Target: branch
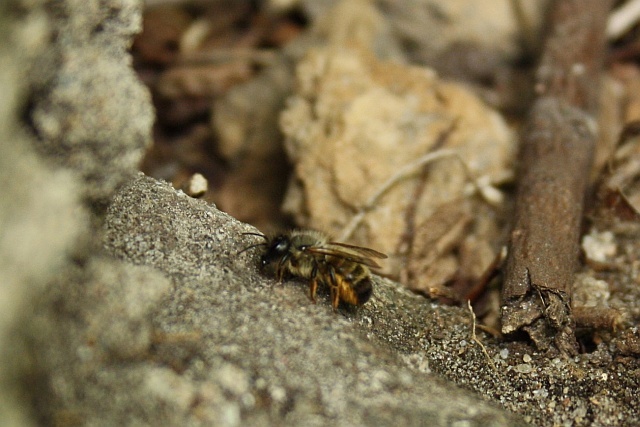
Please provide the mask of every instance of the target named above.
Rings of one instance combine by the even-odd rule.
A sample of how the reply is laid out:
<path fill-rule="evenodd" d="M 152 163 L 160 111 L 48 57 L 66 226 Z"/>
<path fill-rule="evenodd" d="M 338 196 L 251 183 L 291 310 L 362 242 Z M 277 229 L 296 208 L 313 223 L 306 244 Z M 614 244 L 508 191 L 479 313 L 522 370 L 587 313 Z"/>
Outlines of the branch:
<path fill-rule="evenodd" d="M 552 8 L 550 23 L 551 32 L 544 48 L 541 63 L 538 67 L 536 89 L 538 97 L 532 108 L 522 139 L 520 157 L 521 171 L 516 200 L 515 219 L 505 271 L 505 281 L 502 292 L 502 331 L 509 334 L 524 329 L 541 349 L 549 348 L 551 343 L 564 352 L 571 354 L 576 352 L 575 326 L 571 313 L 571 288 L 574 273 L 578 265 L 579 241 L 584 199 L 596 140 L 595 119 L 598 98 L 600 73 L 604 58 L 606 19 L 612 2 L 608 0 L 557 0 Z"/>

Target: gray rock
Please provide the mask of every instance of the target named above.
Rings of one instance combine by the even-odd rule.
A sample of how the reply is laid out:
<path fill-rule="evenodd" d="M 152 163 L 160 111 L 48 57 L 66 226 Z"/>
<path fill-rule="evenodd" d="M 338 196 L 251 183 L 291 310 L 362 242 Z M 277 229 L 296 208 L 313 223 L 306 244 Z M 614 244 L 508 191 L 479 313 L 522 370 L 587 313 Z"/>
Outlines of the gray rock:
<path fill-rule="evenodd" d="M 0 249 L 0 421 L 3 426 L 25 426 L 31 423 L 29 403 L 24 398 L 24 371 L 28 369 L 30 360 L 21 332 L 32 314 L 33 301 L 42 291 L 55 272 L 67 263 L 67 255 L 78 244 L 78 240 L 86 231 L 86 215 L 78 201 L 80 186 L 68 172 L 50 168 L 32 149 L 33 139 L 20 124 L 20 114 L 24 109 L 29 82 L 24 75 L 34 58 L 43 52 L 49 29 L 37 0 L 29 12 L 21 13 L 19 7 L 12 8 L 9 2 L 0 2 L 0 120 Z"/>
<path fill-rule="evenodd" d="M 176 424 L 262 425 L 450 425 L 460 422 L 466 425 L 520 425 L 524 423 L 460 389 L 407 364 L 402 356 L 417 350 L 430 325 L 416 323 L 414 319 L 447 318 L 468 324 L 468 318 L 459 308 L 445 310 L 424 302 L 389 282 L 379 279 L 373 300 L 361 307 L 333 312 L 325 292 L 314 306 L 307 297 L 307 285 L 293 280 L 281 285 L 257 272 L 258 249 L 236 254 L 255 240 L 240 233 L 254 230 L 204 202 L 192 199 L 161 182 L 142 176 L 119 191 L 106 216 L 106 248 L 121 259 L 158 269 L 172 279 L 173 289 L 157 308 L 152 321 L 159 339 L 151 346 L 145 361 L 118 365 L 121 378 L 136 376 L 138 385 L 122 389 L 112 366 L 95 367 L 98 372 L 113 372 L 93 388 L 120 395 L 122 402 L 139 402 L 134 408 L 126 407 L 129 417 L 149 424 L 169 421 Z M 101 419 L 123 420 L 125 408 L 114 401 L 103 413 L 91 414 Z M 165 408 L 156 413 L 152 408 Z"/>
<path fill-rule="evenodd" d="M 0 202 L 0 417 L 3 425 L 315 425 L 426 424 L 515 425 L 518 421 L 474 397 L 422 372 L 429 369 L 419 356 L 410 357 L 432 324 L 417 325 L 411 320 L 432 317 L 436 309 L 388 283 L 381 282 L 377 297 L 363 308 L 333 313 L 325 293 L 316 306 L 306 298 L 306 285 L 294 282 L 278 285 L 257 273 L 255 251 L 235 255 L 251 241 L 240 234 L 250 228 L 204 203 L 193 200 L 162 183 L 143 177 L 131 182 L 117 196 L 108 213 L 106 230 L 88 228 L 100 223 L 100 209 L 87 212 L 81 200 L 93 207 L 107 206 L 114 191 L 131 177 L 149 140 L 152 112 L 147 93 L 135 79 L 126 49 L 140 22 L 139 2 L 132 0 L 61 1 L 47 8 L 44 1 L 22 2 L 0 2 L 0 47 L 0 87 L 4 97 L 0 107 L 0 176 L 4 192 Z M 465 319 L 460 310 L 443 311 L 438 318 Z M 28 117 L 27 126 L 30 132 L 20 128 L 21 117 Z M 104 232 L 107 252 L 99 247 Z"/>
<path fill-rule="evenodd" d="M 84 196 L 90 201 L 105 206 L 115 189 L 134 174 L 146 147 L 151 141 L 151 127 L 154 117 L 148 90 L 140 83 L 131 67 L 131 59 L 127 50 L 134 35 L 141 30 L 141 9 L 139 0 L 109 1 L 105 2 L 94 0 L 79 3 L 70 0 L 61 2 L 49 12 L 48 19 L 56 38 L 47 48 L 46 54 L 39 57 L 34 64 L 31 120 L 34 130 L 39 135 L 37 147 L 58 165 L 77 171 L 87 185 L 83 187 Z"/>
<path fill-rule="evenodd" d="M 132 35 L 140 29 L 140 2 L 127 0 L 77 2 L 72 0 L 56 2 L 11 0 L 0 2 L 0 181 L 3 194 L 0 198 L 0 375 L 0 424 L 7 426 L 36 425 L 36 420 L 60 424 L 80 420 L 68 403 L 49 391 L 70 390 L 65 374 L 75 357 L 85 357 L 87 348 L 97 346 L 100 357 L 124 357 L 123 348 L 147 348 L 152 335 L 144 319 L 149 306 L 128 307 L 125 298 L 136 294 L 120 276 L 135 277 L 135 268 L 100 255 L 100 233 L 90 229 L 90 223 L 100 224 L 99 216 L 89 213 L 82 201 L 106 205 L 117 186 L 134 176 L 145 146 L 150 140 L 152 110 L 146 89 L 135 78 L 127 51 Z M 120 304 L 107 304 L 109 320 L 100 316 L 105 313 L 101 298 L 84 293 L 92 290 L 99 294 L 119 297 Z M 156 295 L 161 295 L 165 278 L 146 269 L 145 276 L 157 279 Z M 69 323 L 70 318 L 79 324 L 75 329 L 57 331 L 56 326 Z M 86 324 L 87 312 L 91 313 L 91 325 Z M 120 313 L 120 318 L 111 321 L 114 312 Z M 73 334 L 77 341 L 64 341 Z M 101 303 L 90 306 L 91 298 Z"/>
<path fill-rule="evenodd" d="M 259 248 L 237 255 L 256 239 L 240 233 L 255 230 L 202 202 L 194 200 L 162 183 L 143 176 L 131 180 L 149 135 L 151 110 L 146 93 L 132 75 L 126 50 L 132 34 L 139 26 L 139 2 L 128 0 L 65 0 L 56 2 L 11 0 L 0 3 L 0 157 L 0 339 L 0 422 L 3 426 L 61 425 L 522 425 L 523 421 L 504 411 L 523 414 L 534 425 L 638 425 L 637 358 L 624 356 L 637 354 L 637 333 L 628 329 L 629 342 L 601 342 L 594 351 L 566 361 L 535 352 L 527 343 L 497 341 L 478 331 L 487 353 L 472 339 L 470 314 L 466 309 L 443 306 L 410 294 L 393 283 L 377 278 L 374 298 L 362 307 L 332 311 L 326 290 L 321 290 L 316 306 L 307 299 L 308 284 L 294 280 L 279 284 L 257 271 Z M 124 182 L 108 212 L 105 228 L 102 209 Z M 481 399 L 500 403 L 502 410 Z"/>

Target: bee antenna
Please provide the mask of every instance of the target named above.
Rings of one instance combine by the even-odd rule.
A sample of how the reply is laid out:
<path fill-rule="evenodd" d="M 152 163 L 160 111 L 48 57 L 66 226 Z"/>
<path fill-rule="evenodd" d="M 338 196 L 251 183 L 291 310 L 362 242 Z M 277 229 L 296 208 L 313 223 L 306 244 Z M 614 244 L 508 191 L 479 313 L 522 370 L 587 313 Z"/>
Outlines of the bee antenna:
<path fill-rule="evenodd" d="M 256 247 L 262 246 L 266 246 L 266 242 L 262 242 L 264 243 L 260 243 L 249 246 L 236 253 L 236 256 L 241 254 L 244 252 Z"/>

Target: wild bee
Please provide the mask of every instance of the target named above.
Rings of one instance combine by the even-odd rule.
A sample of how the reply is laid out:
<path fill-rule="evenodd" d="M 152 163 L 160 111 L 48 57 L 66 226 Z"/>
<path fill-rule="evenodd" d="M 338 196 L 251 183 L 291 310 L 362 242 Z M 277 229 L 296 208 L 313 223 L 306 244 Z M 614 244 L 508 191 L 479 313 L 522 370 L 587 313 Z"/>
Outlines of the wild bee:
<path fill-rule="evenodd" d="M 315 303 L 318 284 L 329 287 L 332 305 L 335 310 L 341 301 L 354 305 L 361 305 L 368 301 L 373 291 L 369 267 L 378 268 L 379 266 L 372 258 L 387 258 L 387 256 L 372 249 L 330 241 L 327 236 L 319 232 L 294 230 L 286 233 L 271 236 L 255 233 L 242 233 L 246 235 L 253 235 L 263 238 L 264 242 L 252 245 L 242 250 L 241 252 L 260 246 L 266 247 L 260 260 L 262 268 L 271 268 L 276 278 L 281 283 L 286 276 L 303 278 L 310 280 L 310 298 Z"/>

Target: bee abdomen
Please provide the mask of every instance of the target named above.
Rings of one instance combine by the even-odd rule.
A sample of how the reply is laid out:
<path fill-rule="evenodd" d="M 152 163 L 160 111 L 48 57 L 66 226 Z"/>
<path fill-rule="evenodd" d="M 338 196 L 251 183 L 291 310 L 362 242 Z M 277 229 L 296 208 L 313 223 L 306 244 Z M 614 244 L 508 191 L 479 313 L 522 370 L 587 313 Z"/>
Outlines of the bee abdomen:
<path fill-rule="evenodd" d="M 361 305 L 367 302 L 370 298 L 373 292 L 373 287 L 370 278 L 366 277 L 365 279 L 358 282 L 354 283 L 352 289 L 356 297 L 357 305 Z"/>
<path fill-rule="evenodd" d="M 346 302 L 353 305 L 361 305 L 367 302 L 372 295 L 373 289 L 368 269 L 359 264 L 353 263 L 346 265 L 342 265 L 342 268 L 340 272 L 341 279 L 340 294 L 341 299 Z"/>

